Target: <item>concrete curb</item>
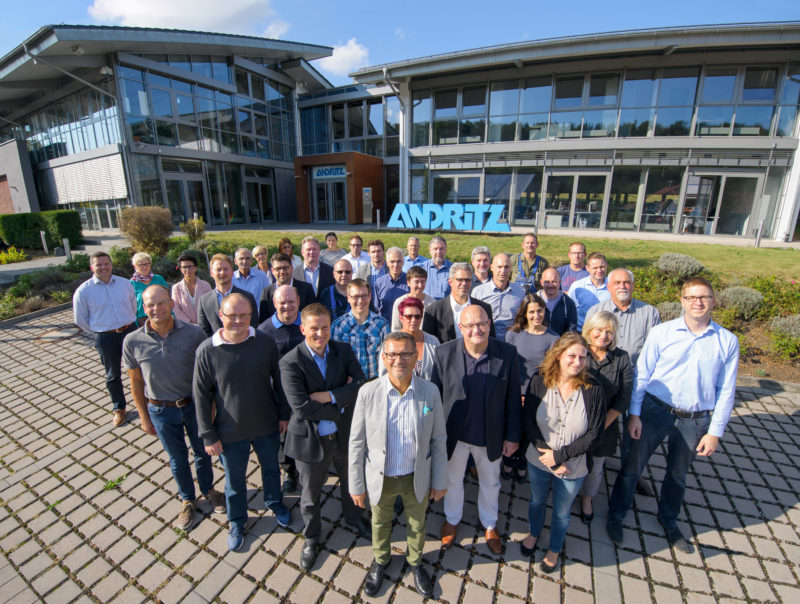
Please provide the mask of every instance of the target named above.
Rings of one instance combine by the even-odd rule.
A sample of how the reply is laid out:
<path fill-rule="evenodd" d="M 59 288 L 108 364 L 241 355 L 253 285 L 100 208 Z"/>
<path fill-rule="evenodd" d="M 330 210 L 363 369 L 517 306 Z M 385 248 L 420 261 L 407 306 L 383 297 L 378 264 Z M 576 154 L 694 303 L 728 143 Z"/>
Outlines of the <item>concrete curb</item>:
<path fill-rule="evenodd" d="M 72 307 L 72 301 L 65 303 L 42 309 L 30 313 L 24 314 L 1 321 L 0 322 L 0 330 L 10 327 L 18 323 L 31 319 L 33 319 L 66 310 Z"/>
<path fill-rule="evenodd" d="M 737 376 L 737 387 L 748 388 L 753 388 L 781 392 L 785 392 L 800 393 L 800 384 L 750 376 Z"/>

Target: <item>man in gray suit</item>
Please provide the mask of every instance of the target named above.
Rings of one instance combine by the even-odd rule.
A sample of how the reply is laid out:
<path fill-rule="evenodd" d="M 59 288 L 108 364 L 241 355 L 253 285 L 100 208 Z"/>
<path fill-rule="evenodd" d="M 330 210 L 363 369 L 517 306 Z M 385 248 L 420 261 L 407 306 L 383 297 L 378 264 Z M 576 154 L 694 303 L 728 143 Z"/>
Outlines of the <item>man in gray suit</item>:
<path fill-rule="evenodd" d="M 208 338 L 222 328 L 222 322 L 219 316 L 221 301 L 231 293 L 237 293 L 243 295 L 248 301 L 251 307 L 250 324 L 254 329 L 258 327 L 258 306 L 255 299 L 251 293 L 232 285 L 233 269 L 233 260 L 225 254 L 215 254 L 211 259 L 209 265 L 211 274 L 215 282 L 215 289 L 201 296 L 198 305 L 198 323 Z"/>
<path fill-rule="evenodd" d="M 425 520 L 429 496 L 438 501 L 445 495 L 448 485 L 445 422 L 439 391 L 432 383 L 412 377 L 417 355 L 414 337 L 404 332 L 391 332 L 384 338 L 382 361 L 387 370 L 385 375 L 364 385 L 359 392 L 352 420 L 349 445 L 349 490 L 355 505 L 364 508 L 368 492 L 372 507 L 372 537 L 374 561 L 367 576 L 365 593 L 372 598 L 380 588 L 385 568 L 390 562 L 391 533 L 395 498 L 399 495 L 403 500 L 407 518 L 407 560 L 413 571 L 415 585 L 419 594 L 428 599 L 432 594 L 432 582 L 421 564 L 425 535 Z"/>
<path fill-rule="evenodd" d="M 314 291 L 315 299 L 319 297 L 319 293 L 335 283 L 332 266 L 320 262 L 320 245 L 317 239 L 312 236 L 307 236 L 302 240 L 301 249 L 301 254 L 303 257 L 303 265 L 294 268 L 292 276 L 294 280 L 307 282 L 311 285 Z"/>

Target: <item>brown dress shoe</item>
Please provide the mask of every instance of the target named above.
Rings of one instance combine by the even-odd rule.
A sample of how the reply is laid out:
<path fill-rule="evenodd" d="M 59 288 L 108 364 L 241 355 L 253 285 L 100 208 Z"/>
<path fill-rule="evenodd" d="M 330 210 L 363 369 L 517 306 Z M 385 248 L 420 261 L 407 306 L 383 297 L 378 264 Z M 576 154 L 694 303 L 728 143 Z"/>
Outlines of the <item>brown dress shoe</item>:
<path fill-rule="evenodd" d="M 489 549 L 492 553 L 497 554 L 501 554 L 502 550 L 502 540 L 500 536 L 495 529 L 487 529 L 485 533 L 486 542 Z"/>
<path fill-rule="evenodd" d="M 117 427 L 123 424 L 125 420 L 126 414 L 125 410 L 117 409 L 113 411 L 113 417 L 112 422 L 115 427 Z"/>
<path fill-rule="evenodd" d="M 454 544 L 456 537 L 457 529 L 457 525 L 453 525 L 445 521 L 442 526 L 441 533 L 441 545 L 442 549 L 446 549 L 450 547 Z"/>

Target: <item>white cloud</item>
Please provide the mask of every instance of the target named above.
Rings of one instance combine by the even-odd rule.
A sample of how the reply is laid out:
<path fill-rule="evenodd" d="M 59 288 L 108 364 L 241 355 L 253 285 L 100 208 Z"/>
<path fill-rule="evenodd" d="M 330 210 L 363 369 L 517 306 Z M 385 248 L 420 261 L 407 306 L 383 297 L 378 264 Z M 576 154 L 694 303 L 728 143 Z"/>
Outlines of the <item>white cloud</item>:
<path fill-rule="evenodd" d="M 94 0 L 88 9 L 89 15 L 98 22 L 129 26 L 156 27 L 199 30 L 228 33 L 253 34 L 265 25 L 275 15 L 268 0 L 227 0 L 223 2 L 216 0 Z M 279 20 L 273 20 L 266 30 L 277 26 L 276 32 L 283 27 L 282 34 L 288 29 L 288 24 Z"/>
<path fill-rule="evenodd" d="M 289 23 L 280 19 L 276 19 L 267 26 L 262 35 L 268 38 L 277 39 L 283 36 L 288 31 L 291 26 Z"/>
<path fill-rule="evenodd" d="M 317 62 L 317 66 L 324 71 L 340 76 L 344 76 L 353 71 L 368 64 L 369 60 L 369 52 L 368 48 L 358 42 L 355 38 L 350 38 L 345 45 L 334 45 L 332 56 L 321 59 Z"/>
<path fill-rule="evenodd" d="M 398 27 L 394 30 L 394 33 L 397 38 L 397 39 L 402 40 L 406 38 L 407 34 L 402 28 Z"/>

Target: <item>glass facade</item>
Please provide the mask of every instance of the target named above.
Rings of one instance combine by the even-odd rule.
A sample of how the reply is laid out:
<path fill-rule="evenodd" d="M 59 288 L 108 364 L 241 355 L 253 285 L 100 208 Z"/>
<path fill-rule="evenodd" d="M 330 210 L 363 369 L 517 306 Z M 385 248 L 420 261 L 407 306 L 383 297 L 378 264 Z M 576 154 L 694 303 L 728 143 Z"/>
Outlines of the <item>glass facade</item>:
<path fill-rule="evenodd" d="M 708 66 L 650 69 L 632 69 L 619 72 L 504 80 L 459 88 L 417 90 L 412 93 L 412 147 L 489 142 L 504 142 L 548 139 L 684 136 L 791 136 L 800 104 L 800 67 L 790 66 L 788 71 L 778 66 Z"/>

